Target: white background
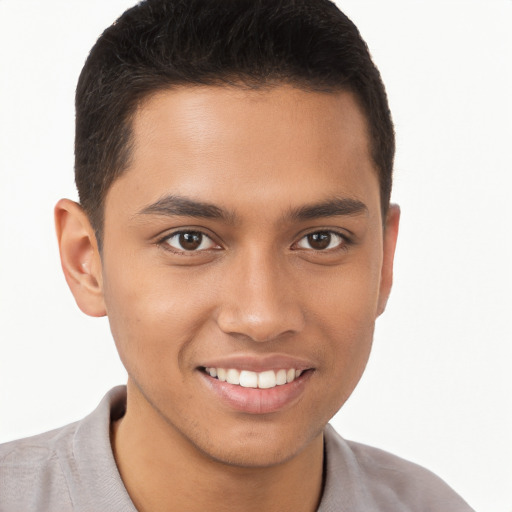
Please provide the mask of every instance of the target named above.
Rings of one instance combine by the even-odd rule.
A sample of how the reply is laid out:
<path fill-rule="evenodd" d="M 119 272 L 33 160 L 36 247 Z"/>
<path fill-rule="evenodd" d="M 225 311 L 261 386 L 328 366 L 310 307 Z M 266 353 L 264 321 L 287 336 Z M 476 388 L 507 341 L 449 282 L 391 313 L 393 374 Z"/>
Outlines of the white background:
<path fill-rule="evenodd" d="M 338 4 L 358 25 L 383 75 L 395 120 L 398 144 L 394 201 L 401 204 L 403 216 L 397 256 L 395 287 L 386 314 L 378 322 L 374 350 L 365 376 L 351 399 L 332 422 L 345 437 L 381 447 L 426 466 L 444 478 L 479 511 L 512 512 L 512 215 L 510 206 L 512 162 L 512 2 L 508 0 L 385 0 L 338 0 Z M 52 207 L 60 197 L 76 198 L 73 180 L 74 87 L 81 67 L 96 38 L 133 0 L 0 0 L 0 442 L 30 435 L 79 419 L 92 410 L 110 386 L 126 381 L 105 319 L 92 319 L 80 314 L 62 277 L 53 230 Z"/>

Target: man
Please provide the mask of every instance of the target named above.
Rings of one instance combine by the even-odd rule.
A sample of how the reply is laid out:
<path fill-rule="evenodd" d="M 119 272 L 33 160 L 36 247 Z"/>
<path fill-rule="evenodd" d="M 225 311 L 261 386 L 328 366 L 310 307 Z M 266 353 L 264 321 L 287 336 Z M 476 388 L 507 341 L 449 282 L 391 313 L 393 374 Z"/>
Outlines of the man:
<path fill-rule="evenodd" d="M 0 449 L 1 510 L 246 510 L 441 510 L 471 510 L 447 485 L 426 470 L 381 451 L 343 440 L 326 424 L 349 397 L 362 374 L 370 351 L 375 319 L 384 311 L 392 282 L 393 259 L 399 220 L 399 208 L 389 204 L 394 148 L 393 128 L 382 81 L 355 26 L 329 1 L 149 0 L 129 10 L 99 38 L 85 65 L 76 91 L 76 178 L 81 204 L 62 199 L 54 209 L 63 270 L 79 307 L 90 316 L 108 316 L 115 343 L 129 376 L 126 388 L 114 388 L 92 414 L 80 422 L 37 437 L 6 444 Z"/>

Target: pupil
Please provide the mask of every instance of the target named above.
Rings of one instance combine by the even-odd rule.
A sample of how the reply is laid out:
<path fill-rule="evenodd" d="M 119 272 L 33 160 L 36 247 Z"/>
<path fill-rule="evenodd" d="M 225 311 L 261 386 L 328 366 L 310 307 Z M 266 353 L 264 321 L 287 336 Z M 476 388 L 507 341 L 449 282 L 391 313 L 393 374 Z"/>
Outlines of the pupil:
<path fill-rule="evenodd" d="M 201 244 L 202 240 L 202 233 L 188 232 L 186 233 L 181 233 L 179 238 L 179 242 L 182 247 L 187 250 L 194 250 L 198 248 Z"/>
<path fill-rule="evenodd" d="M 328 247 L 331 241 L 331 234 L 323 232 L 318 232 L 320 233 L 315 233 L 308 235 L 308 241 L 311 247 L 315 249 L 320 250 L 324 249 Z"/>

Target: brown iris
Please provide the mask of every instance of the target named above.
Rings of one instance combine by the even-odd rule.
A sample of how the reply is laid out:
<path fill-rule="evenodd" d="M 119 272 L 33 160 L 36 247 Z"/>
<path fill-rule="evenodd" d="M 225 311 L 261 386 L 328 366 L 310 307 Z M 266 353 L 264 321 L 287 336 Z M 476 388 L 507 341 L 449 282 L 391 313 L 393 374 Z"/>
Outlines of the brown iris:
<path fill-rule="evenodd" d="M 332 236 L 329 232 L 318 232 L 307 235 L 307 239 L 310 246 L 311 247 L 316 250 L 321 250 L 325 249 L 330 245 Z"/>
<path fill-rule="evenodd" d="M 198 232 L 185 232 L 179 234 L 179 243 L 182 248 L 186 250 L 195 250 L 200 247 L 203 239 L 203 235 Z"/>

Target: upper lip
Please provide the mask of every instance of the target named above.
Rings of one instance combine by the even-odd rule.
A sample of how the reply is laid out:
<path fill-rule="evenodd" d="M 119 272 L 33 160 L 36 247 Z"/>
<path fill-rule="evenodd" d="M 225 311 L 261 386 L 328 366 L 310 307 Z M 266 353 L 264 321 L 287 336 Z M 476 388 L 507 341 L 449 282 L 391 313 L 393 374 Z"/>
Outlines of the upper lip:
<path fill-rule="evenodd" d="M 314 368 L 314 364 L 309 360 L 284 354 L 272 354 L 258 355 L 238 354 L 225 357 L 213 358 L 206 361 L 199 366 L 203 368 L 217 368 L 245 370 L 249 371 L 260 372 L 268 370 L 293 369 L 305 371 L 305 370 Z"/>

